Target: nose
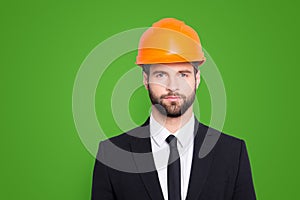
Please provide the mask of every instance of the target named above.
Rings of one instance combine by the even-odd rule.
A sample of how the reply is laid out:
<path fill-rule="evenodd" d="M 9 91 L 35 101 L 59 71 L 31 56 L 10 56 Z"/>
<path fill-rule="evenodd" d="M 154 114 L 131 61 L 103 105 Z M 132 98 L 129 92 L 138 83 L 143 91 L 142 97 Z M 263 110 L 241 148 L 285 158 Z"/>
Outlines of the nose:
<path fill-rule="evenodd" d="M 166 89 L 171 91 L 175 91 L 179 89 L 179 85 L 178 80 L 174 77 L 169 77 L 166 87 Z"/>

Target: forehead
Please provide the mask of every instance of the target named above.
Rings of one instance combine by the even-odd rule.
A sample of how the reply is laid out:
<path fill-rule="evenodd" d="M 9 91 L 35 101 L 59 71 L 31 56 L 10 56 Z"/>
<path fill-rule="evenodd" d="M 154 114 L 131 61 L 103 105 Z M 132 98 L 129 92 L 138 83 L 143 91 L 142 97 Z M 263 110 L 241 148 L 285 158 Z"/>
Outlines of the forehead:
<path fill-rule="evenodd" d="M 160 71 L 173 72 L 185 71 L 187 70 L 192 72 L 193 70 L 193 65 L 190 63 L 170 63 L 166 64 L 152 64 L 150 68 L 150 72 Z"/>

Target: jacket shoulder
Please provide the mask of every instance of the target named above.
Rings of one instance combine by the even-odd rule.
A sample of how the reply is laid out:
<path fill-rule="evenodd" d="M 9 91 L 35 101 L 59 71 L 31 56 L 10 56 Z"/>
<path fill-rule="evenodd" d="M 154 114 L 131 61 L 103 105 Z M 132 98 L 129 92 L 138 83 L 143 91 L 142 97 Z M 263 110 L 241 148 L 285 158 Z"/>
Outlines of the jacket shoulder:
<path fill-rule="evenodd" d="M 228 134 L 206 125 L 200 123 L 200 127 L 204 130 L 205 133 L 204 145 L 208 145 L 215 144 L 213 145 L 215 149 L 224 153 L 228 153 L 239 152 L 241 151 L 242 146 L 245 146 L 245 144 L 244 140 L 237 137 L 232 136 Z M 210 142 L 213 141 L 215 142 Z"/>
<path fill-rule="evenodd" d="M 149 129 L 149 127 L 145 126 L 140 126 L 127 131 L 122 133 L 118 135 L 104 140 L 99 143 L 103 145 L 104 146 L 106 146 L 108 143 L 113 144 L 125 150 L 130 150 L 130 143 L 138 138 L 148 138 L 150 134 Z"/>
<path fill-rule="evenodd" d="M 205 129 L 207 129 L 207 133 L 209 133 L 211 135 L 220 135 L 220 140 L 221 138 L 222 142 L 239 143 L 242 141 L 243 141 L 243 139 L 233 136 L 218 130 L 212 127 L 206 125 L 200 122 L 199 121 L 200 126 L 201 126 Z"/>

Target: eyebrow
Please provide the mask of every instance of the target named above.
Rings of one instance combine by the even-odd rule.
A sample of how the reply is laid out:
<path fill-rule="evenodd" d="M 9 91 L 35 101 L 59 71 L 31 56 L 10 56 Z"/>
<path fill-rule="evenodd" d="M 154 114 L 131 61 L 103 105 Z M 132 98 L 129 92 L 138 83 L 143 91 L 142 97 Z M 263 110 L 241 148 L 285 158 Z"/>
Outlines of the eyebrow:
<path fill-rule="evenodd" d="M 178 72 L 181 73 L 190 73 L 191 75 L 192 71 L 188 70 L 182 70 Z"/>
<path fill-rule="evenodd" d="M 152 75 L 159 74 L 160 73 L 167 74 L 167 72 L 163 71 L 156 71 L 152 72 Z"/>
<path fill-rule="evenodd" d="M 160 74 L 158 73 L 167 74 L 167 72 L 163 71 L 155 71 L 151 73 L 153 74 L 151 75 Z M 189 70 L 181 70 L 177 72 L 180 73 L 186 73 L 190 74 L 193 72 Z"/>

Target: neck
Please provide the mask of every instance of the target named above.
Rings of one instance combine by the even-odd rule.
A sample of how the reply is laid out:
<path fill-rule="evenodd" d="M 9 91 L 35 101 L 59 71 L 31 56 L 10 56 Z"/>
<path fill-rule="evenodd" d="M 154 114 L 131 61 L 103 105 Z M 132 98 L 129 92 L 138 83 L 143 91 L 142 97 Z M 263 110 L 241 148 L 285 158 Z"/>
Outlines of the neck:
<path fill-rule="evenodd" d="M 190 107 L 184 114 L 180 116 L 175 118 L 169 117 L 160 113 L 155 107 L 156 106 L 152 106 L 152 115 L 156 121 L 166 128 L 168 130 L 173 133 L 174 133 L 187 123 L 190 118 L 192 117 L 193 111 L 193 106 L 190 106 Z"/>

